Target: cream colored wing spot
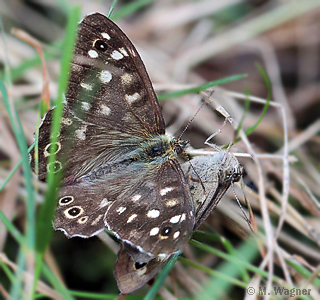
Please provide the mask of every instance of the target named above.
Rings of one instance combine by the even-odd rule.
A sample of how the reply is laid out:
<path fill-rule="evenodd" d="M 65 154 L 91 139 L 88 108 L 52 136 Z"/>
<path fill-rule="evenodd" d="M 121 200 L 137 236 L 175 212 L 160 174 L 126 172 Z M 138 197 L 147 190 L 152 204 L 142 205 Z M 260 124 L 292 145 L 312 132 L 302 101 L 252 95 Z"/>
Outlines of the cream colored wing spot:
<path fill-rule="evenodd" d="M 173 235 L 174 240 L 175 239 L 179 237 L 180 233 L 180 231 L 176 231 Z"/>
<path fill-rule="evenodd" d="M 82 125 L 82 126 L 78 128 L 80 129 L 75 130 L 76 137 L 81 140 L 85 140 L 86 138 L 86 134 L 85 134 L 87 129 L 87 125 Z"/>
<path fill-rule="evenodd" d="M 173 190 L 173 188 L 171 187 L 167 187 L 160 190 L 160 195 L 163 196 L 167 194 L 169 192 Z"/>
<path fill-rule="evenodd" d="M 49 172 L 53 172 L 54 174 L 58 172 L 62 169 L 62 165 L 61 162 L 56 160 L 57 161 L 52 162 L 48 164 L 47 165 L 47 170 L 48 174 Z"/>
<path fill-rule="evenodd" d="M 80 86 L 85 89 L 89 91 L 91 91 L 93 89 L 93 85 L 92 84 L 88 84 L 88 83 L 83 82 L 79 84 L 81 85 Z"/>
<path fill-rule="evenodd" d="M 128 73 L 126 73 L 122 75 L 121 78 L 122 83 L 128 85 L 132 83 L 134 76 Z"/>
<path fill-rule="evenodd" d="M 114 50 L 111 55 L 112 58 L 116 60 L 119 60 L 123 58 L 124 56 L 123 54 L 116 50 Z"/>
<path fill-rule="evenodd" d="M 116 208 L 118 209 L 116 210 L 119 214 L 119 215 L 123 213 L 126 209 L 126 207 L 118 207 L 120 208 Z"/>
<path fill-rule="evenodd" d="M 81 104 L 81 108 L 85 111 L 89 111 L 91 107 L 91 104 L 87 102 L 82 102 Z"/>
<path fill-rule="evenodd" d="M 72 196 L 65 196 L 61 198 L 60 197 L 58 204 L 59 202 L 59 206 L 64 206 L 68 205 L 74 201 L 74 197 Z"/>
<path fill-rule="evenodd" d="M 131 200 L 134 201 L 138 201 L 141 197 L 141 195 L 139 194 L 135 195 L 134 195 Z"/>
<path fill-rule="evenodd" d="M 108 33 L 103 32 L 102 34 L 101 32 L 102 37 L 108 40 L 112 39 L 111 38 Z"/>
<path fill-rule="evenodd" d="M 89 217 L 87 216 L 83 216 L 85 217 L 81 217 L 77 222 L 80 224 L 85 224 L 87 221 Z"/>
<path fill-rule="evenodd" d="M 177 215 L 175 216 L 170 219 L 171 224 L 172 223 L 178 223 L 181 217 L 181 215 Z"/>
<path fill-rule="evenodd" d="M 53 155 L 57 153 L 61 150 L 61 146 L 60 142 L 55 142 L 57 143 L 51 143 L 47 145 L 46 146 L 43 153 L 44 153 L 44 156 L 47 157 L 51 155 Z M 53 151 L 52 152 L 52 153 L 49 152 Z"/>
<path fill-rule="evenodd" d="M 88 54 L 91 58 L 97 58 L 98 56 L 98 52 L 94 50 L 90 50 L 89 49 Z"/>
<path fill-rule="evenodd" d="M 128 223 L 132 222 L 137 216 L 137 214 L 133 214 L 128 218 L 127 223 Z"/>
<path fill-rule="evenodd" d="M 160 213 L 160 211 L 158 210 L 153 209 L 153 210 L 148 211 L 147 216 L 149 218 L 155 218 L 159 217 Z"/>
<path fill-rule="evenodd" d="M 61 123 L 65 125 L 68 125 L 69 126 L 73 123 L 71 119 L 62 117 L 61 119 Z"/>
<path fill-rule="evenodd" d="M 154 236 L 158 234 L 160 229 L 158 228 L 160 227 L 155 227 L 151 229 L 149 234 L 150 236 Z"/>
<path fill-rule="evenodd" d="M 101 104 L 100 107 L 100 112 L 105 115 L 109 115 L 111 111 L 111 109 L 107 106 L 103 104 Z"/>
<path fill-rule="evenodd" d="M 102 208 L 110 204 L 111 202 L 110 200 L 109 202 L 107 198 L 104 198 L 99 205 L 99 208 Z"/>
<path fill-rule="evenodd" d="M 123 48 L 119 48 L 119 51 L 125 56 L 129 56 L 129 55 L 125 49 Z"/>
<path fill-rule="evenodd" d="M 100 73 L 99 77 L 102 83 L 106 83 L 110 82 L 112 78 L 112 74 L 107 70 L 102 70 Z"/>
<path fill-rule="evenodd" d="M 168 207 L 172 207 L 177 205 L 178 204 L 178 200 L 176 199 L 171 199 L 167 201 L 166 200 L 165 205 Z"/>
<path fill-rule="evenodd" d="M 74 206 L 70 208 L 69 208 L 64 211 L 65 216 L 69 219 L 73 219 L 76 218 L 81 215 L 84 211 L 82 207 L 80 206 Z"/>
<path fill-rule="evenodd" d="M 90 224 L 93 226 L 97 224 L 101 219 L 103 216 L 103 214 L 101 214 Z"/>
<path fill-rule="evenodd" d="M 140 94 L 136 92 L 137 93 L 135 93 L 132 95 L 127 95 L 126 93 L 125 98 L 128 102 L 130 104 L 136 101 L 140 98 Z"/>
<path fill-rule="evenodd" d="M 181 216 L 180 222 L 184 221 L 186 219 L 186 215 L 184 212 Z"/>

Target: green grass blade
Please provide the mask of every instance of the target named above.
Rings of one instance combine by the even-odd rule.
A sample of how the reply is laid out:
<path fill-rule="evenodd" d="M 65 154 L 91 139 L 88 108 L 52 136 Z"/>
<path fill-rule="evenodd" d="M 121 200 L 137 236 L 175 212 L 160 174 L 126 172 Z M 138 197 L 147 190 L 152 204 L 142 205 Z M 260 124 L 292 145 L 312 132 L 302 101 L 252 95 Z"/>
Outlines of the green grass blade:
<path fill-rule="evenodd" d="M 35 278 L 37 282 L 41 272 L 43 254 L 52 236 L 53 231 L 51 222 L 54 213 L 56 202 L 57 187 L 60 180 L 60 176 L 55 176 L 54 172 L 49 172 L 47 177 L 48 189 L 46 194 L 45 201 L 41 206 L 39 214 L 37 219 L 36 230 L 37 235 L 36 244 L 37 253 Z M 64 41 L 63 46 L 64 51 L 63 52 L 61 64 L 61 74 L 59 82 L 59 89 L 57 103 L 53 117 L 50 142 L 53 143 L 57 142 L 57 134 L 60 130 L 60 123 L 63 107 L 63 95 L 66 90 L 68 82 L 70 66 L 70 62 L 72 58 L 73 50 L 77 29 L 77 23 L 80 17 L 80 7 L 75 7 L 72 11 L 69 18 Z M 55 161 L 55 154 L 49 156 L 49 163 L 50 163 Z M 35 285 L 34 290 L 35 292 Z"/>
<path fill-rule="evenodd" d="M 55 289 L 56 291 L 62 295 L 65 300 L 71 300 L 75 298 L 71 296 L 71 292 L 65 287 L 62 284 L 51 271 L 47 265 L 45 263 L 42 268 L 43 272 L 44 275 L 51 284 Z"/>
<path fill-rule="evenodd" d="M 13 130 L 17 141 L 22 158 L 23 172 L 27 194 L 26 205 L 26 244 L 28 251 L 34 249 L 35 238 L 35 234 L 34 230 L 35 226 L 35 207 L 36 205 L 34 192 L 32 182 L 32 175 L 31 170 L 28 159 L 28 152 L 27 145 L 25 137 L 19 116 L 16 111 L 15 108 L 10 105 L 6 88 L 1 79 L 0 82 L 0 90 L 2 94 L 5 104 L 5 106 L 8 112 Z"/>
<path fill-rule="evenodd" d="M 168 262 L 159 275 L 157 279 L 144 299 L 145 300 L 153 300 L 156 296 L 164 281 L 171 270 L 174 266 L 174 265 L 178 258 L 180 254 L 180 253 L 181 252 L 173 254 L 173 255 Z"/>
<path fill-rule="evenodd" d="M 110 18 L 113 11 L 117 2 L 117 0 L 114 0 L 107 15 L 108 18 Z"/>
<path fill-rule="evenodd" d="M 245 74 L 241 74 L 243 75 L 235 75 L 227 77 L 217 80 L 208 82 L 199 86 L 174 92 L 158 95 L 158 100 L 161 101 L 166 99 L 180 97 L 188 94 L 195 93 L 195 94 L 212 87 L 220 85 L 237 80 L 248 76 Z"/>
<path fill-rule="evenodd" d="M 15 166 L 10 172 L 6 179 L 4 181 L 0 186 L 0 193 L 2 190 L 6 185 L 13 175 L 17 170 L 21 164 L 23 160 L 22 161 L 22 157 L 17 164 Z M 35 145 L 35 143 L 34 143 L 28 148 L 28 152 L 29 154 Z"/>
<path fill-rule="evenodd" d="M 23 289 L 22 283 L 23 275 L 23 271 L 25 268 L 25 263 L 26 263 L 25 259 L 25 255 L 24 250 L 23 252 L 21 247 L 18 256 L 17 271 L 16 269 L 15 277 L 13 281 L 11 286 L 10 297 L 11 300 L 17 300 L 21 299 L 21 297 Z"/>
<path fill-rule="evenodd" d="M 155 0 L 139 0 L 137 1 L 132 1 L 125 5 L 121 5 L 123 6 L 115 12 L 111 18 L 112 21 L 116 20 L 121 19 L 141 9 L 154 1 Z"/>

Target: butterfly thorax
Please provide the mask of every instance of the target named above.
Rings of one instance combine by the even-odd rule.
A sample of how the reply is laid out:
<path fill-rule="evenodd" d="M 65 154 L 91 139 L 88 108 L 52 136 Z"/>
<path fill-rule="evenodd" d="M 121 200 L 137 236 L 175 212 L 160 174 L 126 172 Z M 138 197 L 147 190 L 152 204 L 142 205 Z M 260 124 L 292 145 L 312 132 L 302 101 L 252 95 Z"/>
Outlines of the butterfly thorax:
<path fill-rule="evenodd" d="M 182 153 L 183 153 L 184 149 L 188 142 L 181 141 L 177 141 L 175 138 L 171 138 L 165 135 L 155 135 L 157 136 L 152 136 L 148 138 L 145 142 L 141 143 L 140 147 L 132 153 L 132 159 L 138 161 L 142 161 L 146 163 L 157 162 L 159 161 L 163 162 L 169 159 L 176 157 Z"/>

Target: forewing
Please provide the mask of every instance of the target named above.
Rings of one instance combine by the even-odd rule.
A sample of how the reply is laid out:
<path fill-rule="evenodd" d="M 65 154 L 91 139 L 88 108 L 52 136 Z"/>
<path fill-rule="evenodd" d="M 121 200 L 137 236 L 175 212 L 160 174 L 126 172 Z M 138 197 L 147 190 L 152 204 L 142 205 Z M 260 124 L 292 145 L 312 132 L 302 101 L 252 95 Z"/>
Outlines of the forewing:
<path fill-rule="evenodd" d="M 136 49 L 124 33 L 108 18 L 98 13 L 94 13 L 85 17 L 80 24 L 79 27 L 68 91 L 66 96 L 68 108 L 77 116 L 100 126 L 123 132 L 140 135 L 144 132 L 154 134 L 164 134 L 165 130 L 164 122 L 157 99 L 150 80 L 142 61 Z"/>
<path fill-rule="evenodd" d="M 158 256 L 165 257 L 177 251 L 182 250 L 189 238 L 193 228 L 195 215 L 193 201 L 187 184 L 179 163 L 176 159 L 170 159 L 159 166 L 149 166 L 150 171 L 136 184 L 132 186 L 128 192 L 120 196 L 109 208 L 105 217 L 105 223 L 109 230 L 113 231 L 119 239 L 135 247 L 141 252 L 147 253 L 151 256 Z M 131 253 L 135 261 L 139 261 L 138 257 L 135 253 Z"/>
<path fill-rule="evenodd" d="M 85 174 L 109 161 L 113 161 L 138 147 L 140 142 L 151 134 L 164 134 L 165 126 L 158 102 L 148 75 L 137 51 L 123 32 L 111 21 L 111 20 L 98 13 L 86 16 L 79 26 L 66 97 L 66 102 L 61 123 L 62 129 L 59 135 L 59 142 L 54 145 L 50 145 L 50 137 L 53 109 L 47 113 L 39 129 L 39 168 L 38 173 L 41 180 L 46 178 L 48 169 L 52 169 L 55 173 L 63 169 L 66 183 Z M 57 161 L 48 167 L 48 150 L 51 146 L 57 149 Z M 34 150 L 31 154 L 31 165 L 35 171 Z"/>

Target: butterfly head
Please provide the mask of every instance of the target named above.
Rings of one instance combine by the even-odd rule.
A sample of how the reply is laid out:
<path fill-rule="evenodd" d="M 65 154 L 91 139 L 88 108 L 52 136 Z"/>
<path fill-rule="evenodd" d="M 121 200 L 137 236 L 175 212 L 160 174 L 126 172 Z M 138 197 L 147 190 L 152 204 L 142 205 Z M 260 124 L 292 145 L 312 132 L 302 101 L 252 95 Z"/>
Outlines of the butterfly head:
<path fill-rule="evenodd" d="M 174 138 L 172 139 L 173 147 L 174 148 L 177 155 L 179 155 L 183 153 L 185 149 L 188 145 L 191 142 L 187 140 L 185 141 L 178 139 L 174 139 Z"/>

